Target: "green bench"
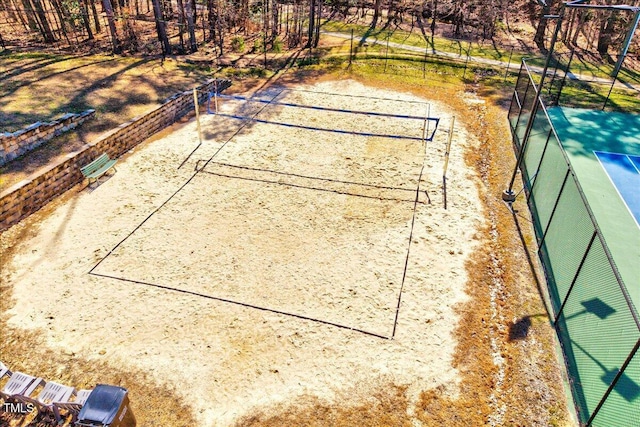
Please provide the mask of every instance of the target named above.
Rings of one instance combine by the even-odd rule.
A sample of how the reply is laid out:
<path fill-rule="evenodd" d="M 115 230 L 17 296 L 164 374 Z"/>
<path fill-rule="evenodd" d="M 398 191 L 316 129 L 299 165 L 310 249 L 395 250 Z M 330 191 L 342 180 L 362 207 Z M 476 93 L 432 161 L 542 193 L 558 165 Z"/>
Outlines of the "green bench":
<path fill-rule="evenodd" d="M 81 168 L 81 171 L 84 177 L 88 179 L 90 185 L 92 180 L 96 181 L 111 168 L 115 168 L 114 166 L 117 161 L 118 160 L 110 159 L 106 153 L 104 153 L 88 164 Z"/>

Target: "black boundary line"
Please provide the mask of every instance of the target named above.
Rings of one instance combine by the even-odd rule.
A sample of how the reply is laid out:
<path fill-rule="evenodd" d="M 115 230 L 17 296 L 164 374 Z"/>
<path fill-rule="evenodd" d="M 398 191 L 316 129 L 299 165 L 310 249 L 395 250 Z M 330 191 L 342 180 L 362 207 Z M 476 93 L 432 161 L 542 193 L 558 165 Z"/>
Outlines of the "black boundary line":
<path fill-rule="evenodd" d="M 411 188 L 406 188 L 385 186 L 349 181 L 345 181 L 328 178 L 317 177 L 286 172 L 282 172 L 268 169 L 251 167 L 220 162 L 212 162 L 213 165 L 220 165 L 233 168 L 262 172 L 266 172 L 280 175 L 297 177 L 314 180 L 338 183 L 381 189 L 404 191 L 413 193 L 415 190 Z"/>
<path fill-rule="evenodd" d="M 232 300 L 213 296 L 196 292 L 175 288 L 163 285 L 124 278 L 98 273 L 91 273 L 95 276 L 117 280 L 125 282 L 154 287 L 161 289 L 172 291 L 222 302 L 273 313 L 281 315 L 289 316 L 304 320 L 310 321 L 361 333 L 381 339 L 390 340 L 391 338 L 386 336 L 336 323 L 324 320 L 293 313 L 272 309 Z"/>
<path fill-rule="evenodd" d="M 409 243 L 408 241 L 407 251 L 400 290 L 398 295 L 398 299 L 395 316 L 393 329 L 391 339 L 395 337 L 397 326 L 403 291 L 407 272 L 410 253 L 411 245 L 414 229 L 416 214 L 417 207 L 420 193 L 420 183 L 423 175 L 424 169 L 424 162 L 423 162 L 418 181 L 418 185 L 416 189 L 416 195 L 414 203 L 413 212 L 409 237 Z"/>
<path fill-rule="evenodd" d="M 166 286 L 97 273 L 93 271 L 120 246 L 140 228 L 157 212 L 171 200 L 202 171 L 209 174 L 218 175 L 203 170 L 223 148 L 243 129 L 254 120 L 248 120 L 241 125 L 225 143 L 221 145 L 211 157 L 207 160 L 202 168 L 196 169 L 192 176 L 159 206 L 155 209 L 137 226 L 92 267 L 88 274 L 95 276 L 160 288 L 224 302 L 260 310 L 320 323 L 344 329 L 387 340 L 392 340 L 395 336 L 401 301 L 407 271 L 416 213 L 419 197 L 420 183 L 424 169 L 424 161 L 420 172 L 413 210 L 411 229 L 401 285 L 398 297 L 393 329 L 391 338 L 386 336 L 347 326 L 323 320 L 248 304 L 170 287 Z M 418 101 L 406 101 L 372 97 L 344 95 L 313 91 L 299 90 L 300 91 L 329 95 L 344 96 L 425 104 Z M 272 98 L 272 102 L 286 90 L 294 90 L 285 87 Z M 266 103 L 262 108 L 253 115 L 252 119 L 262 112 L 270 103 Z"/>
<path fill-rule="evenodd" d="M 271 184 L 275 184 L 285 186 L 302 189 L 327 192 L 356 197 L 385 201 L 408 202 L 412 202 L 415 200 L 409 199 L 401 199 L 386 197 L 371 196 L 343 191 L 308 186 L 296 184 L 256 178 L 241 177 L 203 170 L 202 172 L 210 175 L 233 179 Z"/>
<path fill-rule="evenodd" d="M 95 275 L 94 270 L 119 247 L 139 229 L 157 212 L 171 200 L 199 174 L 200 170 L 197 168 L 188 180 L 183 184 L 161 204 L 156 208 L 139 224 L 119 242 L 101 259 L 92 267 L 88 273 L 89 274 Z M 239 132 L 251 122 L 245 122 L 227 139 L 206 162 L 203 168 L 207 166 L 207 165 Z M 274 100 L 287 89 L 285 87 L 273 97 Z M 254 117 L 264 110 L 269 104 L 265 104 L 259 111 L 254 114 Z"/>
<path fill-rule="evenodd" d="M 181 169 L 182 166 L 184 166 L 194 153 L 201 147 L 202 143 L 202 141 L 200 140 L 196 147 L 192 150 L 189 154 L 182 162 L 177 168 L 177 169 Z"/>

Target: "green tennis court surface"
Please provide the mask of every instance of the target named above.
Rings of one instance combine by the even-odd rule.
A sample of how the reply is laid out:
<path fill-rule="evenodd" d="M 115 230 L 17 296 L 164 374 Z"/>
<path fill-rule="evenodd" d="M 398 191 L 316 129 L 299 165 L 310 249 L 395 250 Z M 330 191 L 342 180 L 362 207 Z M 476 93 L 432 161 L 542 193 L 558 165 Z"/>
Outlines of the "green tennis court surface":
<path fill-rule="evenodd" d="M 636 115 L 559 107 L 549 108 L 548 112 L 573 168 L 622 277 L 636 309 L 640 308 L 640 229 L 630 209 L 624 201 L 637 197 L 640 187 L 632 188 L 633 182 L 623 182 L 619 179 L 621 187 L 617 187 L 595 152 L 615 153 L 633 157 L 640 156 L 640 116 Z M 632 181 L 637 185 L 638 181 L 635 177 Z M 620 190 L 627 196 L 622 198 Z"/>
<path fill-rule="evenodd" d="M 640 228 L 637 221 L 640 174 L 637 167 L 640 154 L 640 116 L 580 109 L 552 107 L 548 113 L 608 249 L 624 285 L 622 290 L 606 261 L 607 256 L 598 239 L 592 240 L 583 258 L 581 253 L 574 254 L 567 248 L 583 246 L 590 230 L 576 192 L 567 183 L 561 207 L 554 204 L 555 194 L 536 193 L 536 204 L 546 216 L 549 211 L 554 218 L 544 249 L 552 255 L 551 262 L 557 298 L 567 295 L 558 327 L 574 391 L 574 398 L 584 422 L 594 413 L 593 426 L 640 425 L 640 353 L 629 359 L 639 335 L 637 323 L 628 307 L 629 301 L 635 308 L 636 317 L 640 306 Z M 538 178 L 564 176 L 562 162 L 548 162 Z M 575 262 L 580 262 L 579 275 L 571 281 L 564 280 L 566 271 L 575 271 Z M 601 400 L 615 379 L 615 385 L 605 399 Z"/>
<path fill-rule="evenodd" d="M 625 154 L 594 151 L 595 154 L 602 165 L 619 194 L 625 202 L 627 207 L 636 220 L 636 224 L 640 224 L 640 156 L 634 156 Z"/>

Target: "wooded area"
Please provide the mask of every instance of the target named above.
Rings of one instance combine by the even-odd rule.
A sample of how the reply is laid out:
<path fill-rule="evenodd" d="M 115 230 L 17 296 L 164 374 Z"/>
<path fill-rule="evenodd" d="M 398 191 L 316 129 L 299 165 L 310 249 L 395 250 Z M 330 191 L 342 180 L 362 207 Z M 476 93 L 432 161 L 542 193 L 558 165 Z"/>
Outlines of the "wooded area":
<path fill-rule="evenodd" d="M 0 0 L 0 44 L 19 36 L 33 44 L 77 46 L 90 45 L 99 50 L 110 49 L 113 53 L 172 54 L 193 53 L 203 46 L 212 46 L 214 54 L 221 55 L 228 51 L 245 52 L 279 51 L 286 48 L 317 47 L 321 23 L 326 19 L 363 23 L 373 28 L 393 29 L 400 27 L 419 30 L 425 39 L 432 39 L 437 32 L 449 37 L 473 40 L 494 40 L 501 33 L 519 32 L 523 23 L 536 30 L 534 42 L 544 52 L 548 20 L 540 19 L 541 15 L 555 13 L 562 0 L 549 0 L 545 9 L 534 0 L 298 0 Z M 635 18 L 633 13 L 602 10 L 570 9 L 567 13 L 561 36 L 566 45 L 599 52 L 600 56 L 607 60 L 610 50 L 618 50 Z M 599 0 L 590 4 L 624 4 L 640 7 L 640 0 Z M 110 41 L 110 46 L 98 45 L 97 39 Z M 638 44 L 636 39 L 630 53 L 637 54 Z"/>

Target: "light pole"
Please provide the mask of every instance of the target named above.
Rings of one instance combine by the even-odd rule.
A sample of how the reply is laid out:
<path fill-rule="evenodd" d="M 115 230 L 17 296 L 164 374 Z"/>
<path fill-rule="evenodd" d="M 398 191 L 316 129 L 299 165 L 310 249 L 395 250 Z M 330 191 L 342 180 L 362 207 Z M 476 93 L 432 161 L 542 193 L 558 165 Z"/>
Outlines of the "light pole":
<path fill-rule="evenodd" d="M 558 34 L 561 27 L 564 15 L 564 8 L 562 6 L 558 15 L 545 15 L 542 19 L 556 19 L 556 26 L 552 38 L 548 54 L 547 55 L 541 79 L 536 90 L 534 101 L 522 141 L 520 149 L 508 188 L 502 192 L 502 199 L 509 204 L 515 202 L 516 194 L 513 190 L 513 186 L 516 178 L 517 172 L 523 159 L 525 150 L 533 125 L 534 120 L 538 110 L 539 104 L 539 100 L 554 49 Z"/>

